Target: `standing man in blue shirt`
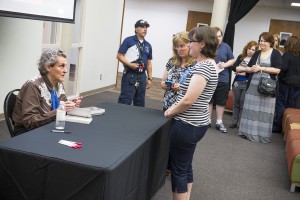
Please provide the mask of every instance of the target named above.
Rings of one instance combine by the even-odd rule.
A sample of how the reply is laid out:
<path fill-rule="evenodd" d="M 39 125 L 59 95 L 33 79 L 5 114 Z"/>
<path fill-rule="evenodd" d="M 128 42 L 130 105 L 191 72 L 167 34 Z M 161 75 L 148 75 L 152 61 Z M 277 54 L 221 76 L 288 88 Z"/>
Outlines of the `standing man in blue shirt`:
<path fill-rule="evenodd" d="M 216 129 L 220 131 L 222 133 L 227 133 L 227 130 L 222 121 L 228 94 L 230 87 L 229 68 L 233 65 L 235 61 L 234 56 L 231 49 L 229 45 L 223 42 L 223 34 L 222 30 L 218 27 L 214 27 L 213 29 L 215 32 L 218 39 L 219 45 L 217 51 L 217 56 L 215 57 L 215 61 L 217 65 L 219 72 L 218 77 L 218 84 L 210 103 L 209 102 L 209 106 L 210 120 L 212 115 L 213 104 L 217 105 L 216 106 Z"/>
<path fill-rule="evenodd" d="M 138 20 L 135 24 L 135 35 L 125 38 L 120 47 L 117 54 L 117 58 L 124 66 L 124 68 L 121 85 L 121 93 L 118 100 L 118 103 L 126 104 L 131 105 L 133 101 L 133 106 L 145 107 L 145 99 L 146 87 L 148 90 L 151 86 L 152 80 L 152 62 L 151 64 L 152 56 L 152 48 L 151 44 L 144 39 L 147 33 L 147 28 L 150 26 L 148 22 L 143 20 Z"/>

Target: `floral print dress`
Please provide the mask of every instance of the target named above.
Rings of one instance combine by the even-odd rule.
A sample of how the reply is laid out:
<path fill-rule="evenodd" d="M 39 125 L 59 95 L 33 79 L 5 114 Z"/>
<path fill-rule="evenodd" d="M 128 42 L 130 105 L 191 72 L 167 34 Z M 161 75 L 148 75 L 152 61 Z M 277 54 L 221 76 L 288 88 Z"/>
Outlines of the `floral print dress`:
<path fill-rule="evenodd" d="M 180 83 L 180 80 L 182 76 L 185 72 L 191 65 L 190 65 L 183 67 L 175 67 L 172 62 L 172 59 L 170 59 L 167 64 L 166 66 L 167 74 L 166 81 L 170 81 L 174 84 L 176 83 Z M 163 110 L 166 110 L 176 102 L 178 93 L 182 91 L 177 91 L 177 92 L 171 89 L 166 91 L 165 91 L 163 99 Z"/>

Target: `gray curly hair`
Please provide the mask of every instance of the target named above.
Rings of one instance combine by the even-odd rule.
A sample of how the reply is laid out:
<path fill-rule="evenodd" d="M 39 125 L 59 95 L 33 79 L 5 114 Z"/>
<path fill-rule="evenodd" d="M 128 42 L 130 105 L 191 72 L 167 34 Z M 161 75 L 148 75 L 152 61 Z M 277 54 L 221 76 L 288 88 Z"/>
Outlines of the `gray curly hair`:
<path fill-rule="evenodd" d="M 39 70 L 41 75 L 46 75 L 47 73 L 46 65 L 47 66 L 53 67 L 56 63 L 57 61 L 57 57 L 61 56 L 62 57 L 66 58 L 66 55 L 62 50 L 58 49 L 46 49 L 42 54 L 38 62 L 38 70 Z"/>

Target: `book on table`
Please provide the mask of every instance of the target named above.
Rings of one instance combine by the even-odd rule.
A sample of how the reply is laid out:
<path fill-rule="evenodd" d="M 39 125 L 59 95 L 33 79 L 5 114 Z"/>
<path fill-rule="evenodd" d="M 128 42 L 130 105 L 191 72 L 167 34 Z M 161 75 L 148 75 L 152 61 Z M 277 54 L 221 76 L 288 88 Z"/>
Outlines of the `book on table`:
<path fill-rule="evenodd" d="M 100 108 L 93 106 L 92 107 L 78 108 L 73 109 L 73 110 L 68 112 L 66 117 L 66 121 L 71 122 L 80 123 L 89 124 L 92 120 L 92 116 L 95 115 L 100 115 L 104 114 L 105 110 L 105 109 Z"/>

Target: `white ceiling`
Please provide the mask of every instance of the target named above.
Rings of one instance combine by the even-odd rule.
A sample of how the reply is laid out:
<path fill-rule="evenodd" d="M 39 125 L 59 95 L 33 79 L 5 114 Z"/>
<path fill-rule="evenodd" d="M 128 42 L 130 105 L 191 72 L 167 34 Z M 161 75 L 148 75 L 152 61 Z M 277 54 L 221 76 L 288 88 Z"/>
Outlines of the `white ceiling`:
<path fill-rule="evenodd" d="M 266 7 L 272 7 L 281 8 L 296 9 L 300 9 L 300 7 L 292 7 L 291 4 L 292 2 L 296 3 L 300 3 L 300 0 L 259 0 L 259 3 L 258 1 L 257 6 Z M 215 0 L 205 0 L 208 1 L 212 2 Z"/>
<path fill-rule="evenodd" d="M 295 2 L 293 3 L 300 3 L 300 0 L 261 0 L 256 4 L 259 6 L 271 7 L 288 8 L 295 9 L 299 9 L 300 7 L 293 7 L 292 8 L 291 3 Z"/>

